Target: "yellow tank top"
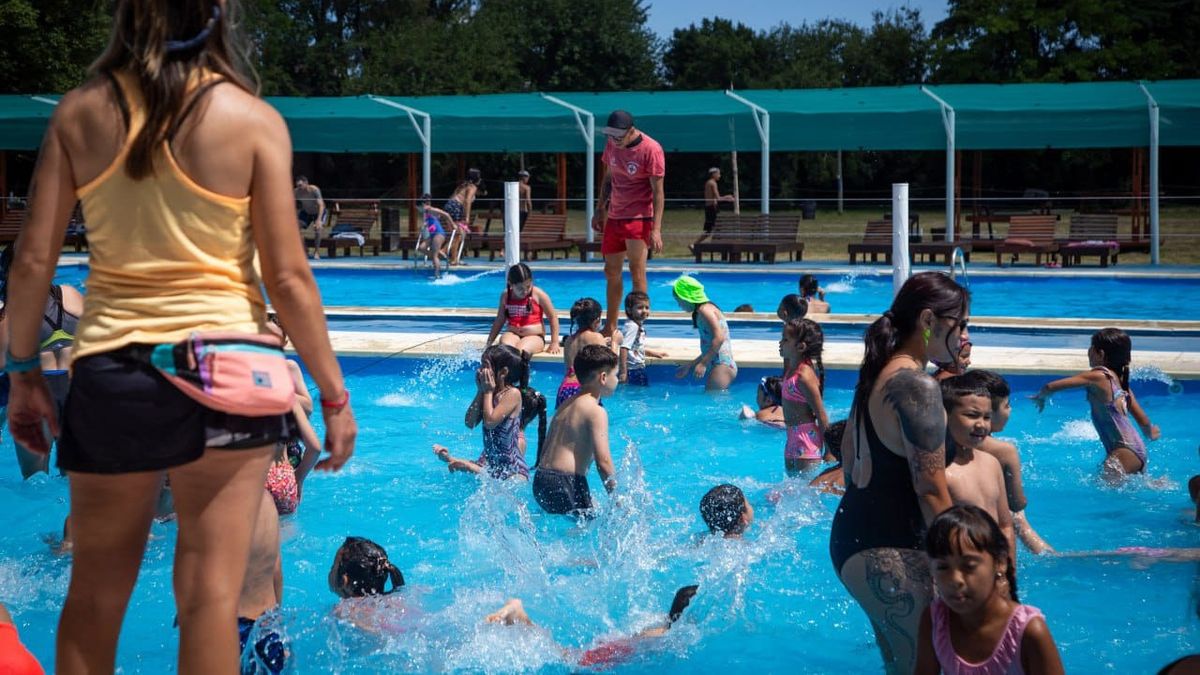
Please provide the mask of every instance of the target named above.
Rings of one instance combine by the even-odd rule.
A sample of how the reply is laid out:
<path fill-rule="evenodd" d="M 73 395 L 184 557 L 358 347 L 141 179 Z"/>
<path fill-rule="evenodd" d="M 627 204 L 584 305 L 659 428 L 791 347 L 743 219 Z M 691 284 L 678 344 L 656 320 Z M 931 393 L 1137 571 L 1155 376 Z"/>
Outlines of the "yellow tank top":
<path fill-rule="evenodd" d="M 181 341 L 194 331 L 215 330 L 264 333 L 266 314 L 250 224 L 250 197 L 234 198 L 211 192 L 190 179 L 176 162 L 166 142 L 158 152 L 154 174 L 135 182 L 123 168 L 131 141 L 146 121 L 139 91 L 133 78 L 117 73 L 129 110 L 129 128 L 125 146 L 105 171 L 76 192 L 82 203 L 90 252 L 84 311 L 78 325 L 73 353 L 74 358 L 110 351 L 134 343 L 167 343 Z M 213 76 L 206 72 L 196 78 L 196 85 Z"/>

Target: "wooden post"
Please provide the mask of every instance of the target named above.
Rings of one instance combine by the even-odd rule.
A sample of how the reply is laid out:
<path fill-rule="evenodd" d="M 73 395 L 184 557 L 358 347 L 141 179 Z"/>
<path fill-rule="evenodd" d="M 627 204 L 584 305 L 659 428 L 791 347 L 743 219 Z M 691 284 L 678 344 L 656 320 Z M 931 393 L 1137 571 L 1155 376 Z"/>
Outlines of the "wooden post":
<path fill-rule="evenodd" d="M 947 224 L 947 227 L 954 227 L 955 239 L 959 239 L 959 227 L 961 219 L 961 204 L 962 152 L 956 149 L 955 154 L 955 173 L 954 177 L 955 185 L 954 216 L 954 222 L 951 224 Z"/>
<path fill-rule="evenodd" d="M 557 175 L 558 215 L 564 215 L 567 213 L 567 181 L 566 158 L 565 153 L 558 153 L 557 158 Z"/>
<path fill-rule="evenodd" d="M 409 213 L 409 224 L 408 231 L 410 235 L 415 235 L 418 231 L 418 218 L 416 201 L 419 197 L 417 178 L 418 164 L 417 159 L 417 155 L 413 153 L 408 153 L 408 165 L 407 178 L 409 202 L 408 215 Z"/>
<path fill-rule="evenodd" d="M 735 214 L 740 214 L 740 194 L 738 164 L 738 150 L 733 150 L 731 154 L 732 167 L 731 172 L 733 185 L 732 190 L 732 194 L 734 198 L 734 205 L 733 209 Z"/>
<path fill-rule="evenodd" d="M 1146 216 L 1146 211 L 1144 201 L 1148 190 L 1144 189 L 1145 183 L 1144 164 L 1145 150 L 1141 148 L 1132 148 L 1131 183 L 1132 201 L 1131 208 L 1131 237 L 1135 240 L 1140 240 Z"/>
<path fill-rule="evenodd" d="M 972 211 L 973 217 L 972 228 L 972 238 L 977 239 L 980 237 L 980 232 L 982 216 L 981 204 L 982 196 L 982 151 L 974 151 L 972 178 L 973 183 L 972 190 L 973 204 Z M 989 239 L 991 234 L 989 222 Z"/>

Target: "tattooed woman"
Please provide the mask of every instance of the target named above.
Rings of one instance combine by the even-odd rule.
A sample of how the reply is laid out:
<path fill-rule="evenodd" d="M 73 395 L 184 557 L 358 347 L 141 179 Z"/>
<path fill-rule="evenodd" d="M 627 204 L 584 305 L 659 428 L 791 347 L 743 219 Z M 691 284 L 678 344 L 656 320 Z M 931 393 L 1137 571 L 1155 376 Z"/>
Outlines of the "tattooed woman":
<path fill-rule="evenodd" d="M 921 544 L 928 522 L 952 505 L 945 481 L 944 445 L 946 422 L 937 383 L 924 372 L 928 362 L 954 365 L 969 312 L 969 293 L 940 272 L 915 274 L 902 287 L 890 307 L 865 333 L 865 351 L 842 449 L 846 490 L 833 521 L 830 544 L 831 558 L 840 579 L 869 617 L 888 673 L 911 673 L 914 666 L 919 619 L 932 597 L 931 573 Z"/>

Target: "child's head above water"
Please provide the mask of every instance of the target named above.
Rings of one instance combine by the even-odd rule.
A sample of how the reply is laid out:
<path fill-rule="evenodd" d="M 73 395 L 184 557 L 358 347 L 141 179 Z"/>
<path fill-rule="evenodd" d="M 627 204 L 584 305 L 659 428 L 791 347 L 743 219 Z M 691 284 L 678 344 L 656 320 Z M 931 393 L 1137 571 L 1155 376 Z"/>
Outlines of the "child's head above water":
<path fill-rule="evenodd" d="M 941 599 L 955 613 L 971 612 L 979 609 L 996 592 L 1015 602 L 1019 601 L 1007 539 L 994 519 L 984 509 L 971 505 L 956 505 L 938 515 L 930 525 L 925 538 L 926 551 L 929 558 L 935 586 Z"/>
<path fill-rule="evenodd" d="M 328 583 L 331 591 L 343 598 L 371 596 L 391 593 L 403 586 L 405 582 L 402 573 L 388 558 L 386 551 L 380 546 L 369 539 L 351 536 L 347 538 L 336 553 L 328 577 Z M 384 589 L 389 578 L 392 584 L 391 591 Z"/>
<path fill-rule="evenodd" d="M 789 294 L 782 297 L 777 310 L 777 315 L 782 321 L 786 322 L 804 318 L 808 310 L 808 302 L 800 294 Z"/>
<path fill-rule="evenodd" d="M 526 298 L 531 295 L 533 286 L 532 270 L 524 262 L 519 262 L 509 268 L 506 275 L 507 285 L 510 294 L 517 299 Z"/>
<path fill-rule="evenodd" d="M 798 285 L 799 294 L 806 299 L 817 296 L 819 289 L 819 283 L 816 277 L 811 274 L 803 274 L 799 280 Z"/>
<path fill-rule="evenodd" d="M 826 451 L 835 457 L 836 462 L 841 462 L 841 447 L 844 434 L 847 423 L 847 420 L 843 419 L 829 425 L 824 431 L 824 438 Z"/>
<path fill-rule="evenodd" d="M 1131 339 L 1126 332 L 1118 328 L 1104 328 L 1093 334 L 1089 351 L 1089 362 L 1091 366 L 1104 366 L 1115 373 L 1123 388 L 1128 389 L 1129 385 L 1131 354 Z"/>
<path fill-rule="evenodd" d="M 753 508 L 739 488 L 731 484 L 722 484 L 711 489 L 700 500 L 700 510 L 702 518 L 712 533 L 720 532 L 727 537 L 740 536 L 753 521 L 754 513 Z"/>
<path fill-rule="evenodd" d="M 617 383 L 617 369 L 618 363 L 617 356 L 607 347 L 603 345 L 584 345 L 574 357 L 573 366 L 577 378 L 583 388 L 598 385 L 602 394 L 606 395 L 610 394 L 615 390 Z"/>
<path fill-rule="evenodd" d="M 581 330 L 597 330 L 603 311 L 599 301 L 593 298 L 587 297 L 576 300 L 570 310 L 571 330 L 572 334 Z"/>
<path fill-rule="evenodd" d="M 777 376 L 770 376 L 761 378 L 756 395 L 756 399 L 759 409 L 771 406 L 776 406 L 781 405 L 782 397 L 782 379 Z"/>
<path fill-rule="evenodd" d="M 524 351 L 508 345 L 497 344 L 486 349 L 483 353 L 481 360 L 481 365 L 491 368 L 496 377 L 496 383 L 525 388 L 528 384 L 530 355 Z"/>
<path fill-rule="evenodd" d="M 650 299 L 647 293 L 635 290 L 626 295 L 624 303 L 626 315 L 629 319 L 640 325 L 644 322 L 649 315 L 650 309 Z"/>
<path fill-rule="evenodd" d="M 947 416 L 947 433 L 957 446 L 976 449 L 980 446 L 991 432 L 992 399 L 988 391 L 984 386 L 964 381 L 965 376 L 960 375 L 943 380 L 941 384 L 943 403 Z"/>
<path fill-rule="evenodd" d="M 991 425 L 993 434 L 1001 432 L 1004 428 L 1011 415 L 1011 405 L 1010 400 L 1011 392 L 1007 382 L 1000 374 L 987 370 L 971 370 L 956 378 L 966 388 L 977 388 L 981 387 L 987 390 L 992 402 L 992 414 Z"/>

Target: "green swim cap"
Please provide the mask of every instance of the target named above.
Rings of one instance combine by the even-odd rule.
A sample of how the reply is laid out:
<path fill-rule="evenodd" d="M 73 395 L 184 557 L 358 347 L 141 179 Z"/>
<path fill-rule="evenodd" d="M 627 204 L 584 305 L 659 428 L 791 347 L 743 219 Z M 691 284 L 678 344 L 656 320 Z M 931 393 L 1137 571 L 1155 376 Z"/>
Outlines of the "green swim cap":
<path fill-rule="evenodd" d="M 686 275 L 682 275 L 673 284 L 673 291 L 676 296 L 684 301 L 694 305 L 699 305 L 710 301 L 705 293 L 703 285 L 696 279 Z"/>

